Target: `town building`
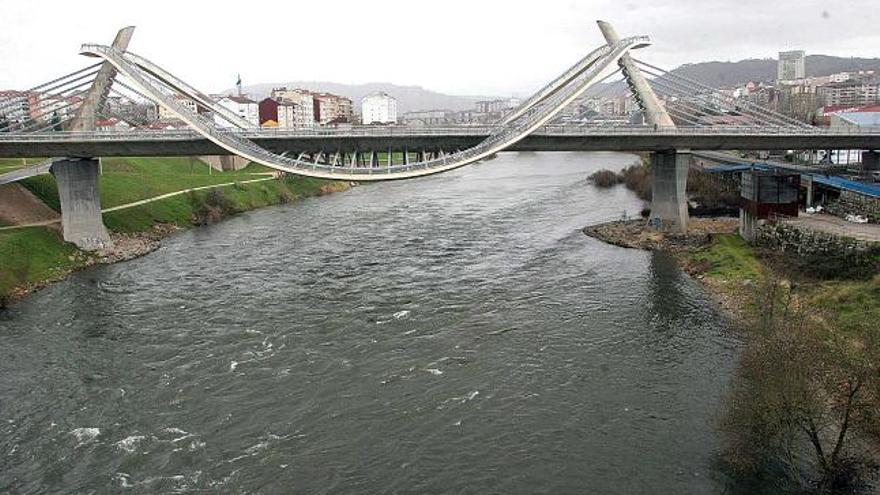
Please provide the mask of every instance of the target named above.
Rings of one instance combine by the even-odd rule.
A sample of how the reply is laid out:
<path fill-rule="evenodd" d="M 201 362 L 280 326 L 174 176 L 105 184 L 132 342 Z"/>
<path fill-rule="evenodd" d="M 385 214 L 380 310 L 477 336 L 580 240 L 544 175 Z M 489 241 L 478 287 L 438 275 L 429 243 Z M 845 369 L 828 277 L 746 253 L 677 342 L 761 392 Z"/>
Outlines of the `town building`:
<path fill-rule="evenodd" d="M 173 119 L 167 119 L 157 120 L 150 123 L 143 127 L 147 129 L 156 130 L 173 130 L 188 129 L 189 127 L 186 123 L 178 119 L 171 118 Z"/>
<path fill-rule="evenodd" d="M 818 109 L 821 107 L 824 100 L 822 96 L 818 91 L 821 86 L 817 86 L 812 84 L 805 83 L 803 84 L 794 84 L 783 87 L 779 109 L 782 113 L 805 122 L 811 122 L 816 115 Z"/>
<path fill-rule="evenodd" d="M 293 128 L 297 126 L 298 106 L 293 103 L 269 97 L 259 102 L 259 117 L 260 125 L 264 127 Z"/>
<path fill-rule="evenodd" d="M 183 106 L 187 110 L 193 113 L 198 113 L 198 105 L 194 100 L 180 95 L 174 95 L 173 97 L 177 103 Z M 158 120 L 173 120 L 178 118 L 174 114 L 161 105 L 159 105 L 158 112 Z"/>
<path fill-rule="evenodd" d="M 782 81 L 791 81 L 800 80 L 805 78 L 805 52 L 801 50 L 780 52 L 777 71 L 777 80 Z"/>
<path fill-rule="evenodd" d="M 132 126 L 123 120 L 114 117 L 112 118 L 95 120 L 95 130 L 103 132 L 114 132 L 127 131 L 132 129 Z"/>
<path fill-rule="evenodd" d="M 366 96 L 361 101 L 362 124 L 368 124 L 381 123 L 379 124 L 397 123 L 397 100 L 393 97 L 383 92 L 377 92 Z"/>
<path fill-rule="evenodd" d="M 12 90 L 0 91 L 0 128 L 8 126 L 13 126 L 23 124 L 30 119 L 30 109 L 29 98 L 27 92 Z"/>
<path fill-rule="evenodd" d="M 865 127 L 880 127 L 880 105 L 862 106 L 864 107 L 849 108 L 835 112 L 830 114 L 830 125 L 832 128 L 841 129 Z"/>
<path fill-rule="evenodd" d="M 260 123 L 259 112 L 259 107 L 257 103 L 245 96 L 228 95 L 220 99 L 217 103 L 233 112 L 241 118 L 257 127 Z M 216 114 L 214 118 L 216 124 L 226 127 L 231 127 L 234 125 Z"/>
<path fill-rule="evenodd" d="M 453 112 L 446 110 L 423 110 L 421 111 L 415 111 L 404 113 L 402 117 L 403 122 L 408 125 L 417 126 L 423 126 L 442 125 L 450 123 L 450 116 Z"/>
<path fill-rule="evenodd" d="M 271 97 L 277 101 L 293 104 L 295 115 L 293 127 L 311 127 L 315 125 L 315 100 L 312 92 L 302 89 L 289 89 L 283 87 L 272 89 Z"/>
<path fill-rule="evenodd" d="M 848 80 L 845 82 L 828 84 L 819 88 L 819 92 L 822 96 L 826 105 L 833 106 L 843 105 L 844 106 L 850 106 L 869 105 L 880 101 L 880 84 L 875 80 Z"/>
<path fill-rule="evenodd" d="M 330 93 L 322 92 L 315 92 L 313 95 L 315 103 L 315 121 L 320 124 L 351 123 L 353 116 L 353 105 L 351 99 Z"/>
<path fill-rule="evenodd" d="M 475 102 L 477 113 L 502 113 L 513 109 L 520 105 L 520 100 L 516 98 L 507 98 L 503 99 L 485 100 Z"/>

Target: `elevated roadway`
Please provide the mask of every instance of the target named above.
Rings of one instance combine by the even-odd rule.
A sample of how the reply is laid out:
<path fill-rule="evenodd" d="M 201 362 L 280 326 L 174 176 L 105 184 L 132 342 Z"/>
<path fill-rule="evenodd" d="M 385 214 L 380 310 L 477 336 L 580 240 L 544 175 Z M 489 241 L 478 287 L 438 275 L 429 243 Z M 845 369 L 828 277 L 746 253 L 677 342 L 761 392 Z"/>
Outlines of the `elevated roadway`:
<path fill-rule="evenodd" d="M 739 128 L 654 129 L 645 127 L 594 128 L 567 126 L 544 126 L 507 147 L 508 151 L 661 151 L 688 149 L 712 151 L 739 150 L 840 149 L 880 150 L 880 129 L 841 132 L 828 130 L 808 131 L 781 129 L 777 132 L 766 128 L 752 130 Z M 449 152 L 473 148 L 491 136 L 493 128 L 463 126 L 444 128 L 364 127 L 348 129 L 282 130 L 229 130 L 230 135 L 244 137 L 272 153 L 346 152 L 442 150 Z M 0 157 L 9 158 L 59 156 L 147 156 L 228 155 L 234 153 L 191 130 L 170 131 L 122 132 L 92 132 L 78 133 L 52 132 L 33 134 L 0 133 Z"/>

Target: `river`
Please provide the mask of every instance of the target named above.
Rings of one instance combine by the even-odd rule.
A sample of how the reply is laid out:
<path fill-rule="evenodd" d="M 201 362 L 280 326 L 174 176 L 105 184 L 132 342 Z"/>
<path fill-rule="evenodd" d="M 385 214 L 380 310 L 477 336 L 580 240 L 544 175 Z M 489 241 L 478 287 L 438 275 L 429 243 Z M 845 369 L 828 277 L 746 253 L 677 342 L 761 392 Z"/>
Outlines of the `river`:
<path fill-rule="evenodd" d="M 631 155 L 604 153 L 503 153 L 493 160 L 430 178 L 359 186 L 347 192 L 246 213 L 212 226 L 178 233 L 146 257 L 79 273 L 0 313 L 0 493 L 206 493 L 716 493 L 728 483 L 715 465 L 720 446 L 715 420 L 735 363 L 738 342 L 710 297 L 667 256 L 603 245 L 580 232 L 585 225 L 638 214 L 640 203 L 625 187 L 597 191 L 585 178 L 599 168 L 620 168 L 637 160 Z"/>

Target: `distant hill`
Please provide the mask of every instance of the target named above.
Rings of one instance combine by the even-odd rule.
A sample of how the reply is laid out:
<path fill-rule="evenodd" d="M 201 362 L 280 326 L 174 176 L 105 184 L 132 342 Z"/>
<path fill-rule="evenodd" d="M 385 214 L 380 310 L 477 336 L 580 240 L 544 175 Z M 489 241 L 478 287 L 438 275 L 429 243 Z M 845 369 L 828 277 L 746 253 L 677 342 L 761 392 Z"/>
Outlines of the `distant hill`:
<path fill-rule="evenodd" d="M 474 109 L 476 101 L 496 98 L 489 96 L 461 96 L 444 94 L 416 86 L 403 86 L 387 83 L 346 84 L 331 82 L 309 81 L 291 81 L 285 82 L 256 84 L 243 87 L 243 91 L 256 100 L 268 97 L 274 87 L 298 88 L 335 93 L 353 99 L 355 110 L 360 112 L 360 100 L 368 94 L 383 90 L 398 99 L 398 112 L 440 109 L 458 111 Z M 673 72 L 715 87 L 732 86 L 749 82 L 772 81 L 776 79 L 777 59 L 748 59 L 736 62 L 706 62 L 686 64 L 676 68 Z M 807 76 L 824 76 L 845 71 L 880 69 L 880 58 L 847 58 L 822 55 L 808 55 L 805 62 Z M 624 93 L 627 89 L 625 85 L 618 83 L 596 85 L 587 92 L 591 95 Z M 232 93 L 231 89 L 223 92 Z"/>
<path fill-rule="evenodd" d="M 749 82 L 772 81 L 776 79 L 777 73 L 777 59 L 748 59 L 737 62 L 706 62 L 683 65 L 673 71 L 677 74 L 694 79 L 714 87 L 732 86 Z M 880 58 L 847 58 L 822 55 L 808 55 L 805 61 L 806 76 L 811 77 L 819 77 L 841 72 L 870 69 L 880 69 Z"/>
<path fill-rule="evenodd" d="M 309 81 L 292 81 L 288 82 L 267 83 L 245 86 L 241 89 L 253 99 L 261 99 L 270 95 L 272 89 L 277 87 L 300 88 L 316 91 L 323 91 L 341 95 L 352 99 L 356 110 L 360 112 L 360 102 L 363 97 L 374 92 L 383 91 L 398 99 L 398 111 L 402 113 L 411 111 L 440 109 L 457 111 L 474 109 L 476 101 L 483 99 L 491 99 L 491 97 L 463 96 L 448 95 L 429 90 L 418 86 L 402 86 L 389 83 L 370 83 L 354 85 L 331 82 Z M 233 90 L 228 90 L 223 92 L 232 94 Z"/>
<path fill-rule="evenodd" d="M 672 72 L 716 88 L 732 86 L 751 82 L 774 81 L 777 76 L 777 59 L 747 59 L 737 62 L 706 62 L 686 64 L 676 68 Z M 808 55 L 805 61 L 806 76 L 811 77 L 825 76 L 841 72 L 872 69 L 880 71 L 880 58 L 847 58 L 822 55 Z M 621 81 L 612 83 L 603 83 L 590 88 L 587 94 L 591 96 L 604 95 L 619 95 L 630 91 Z"/>

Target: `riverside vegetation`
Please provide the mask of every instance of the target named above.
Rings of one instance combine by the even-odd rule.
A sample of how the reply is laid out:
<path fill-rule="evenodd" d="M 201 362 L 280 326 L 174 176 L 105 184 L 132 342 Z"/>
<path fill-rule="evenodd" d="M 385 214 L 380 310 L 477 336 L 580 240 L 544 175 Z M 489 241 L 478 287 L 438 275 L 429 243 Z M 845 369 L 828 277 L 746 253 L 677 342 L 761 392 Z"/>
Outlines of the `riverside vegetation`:
<path fill-rule="evenodd" d="M 214 222 L 239 212 L 347 189 L 350 183 L 289 176 L 273 179 L 271 169 L 254 164 L 238 171 L 221 172 L 209 170 L 207 166 L 193 158 L 110 158 L 103 160 L 103 172 L 99 179 L 102 207 L 108 208 L 191 188 L 231 183 L 233 185 L 185 193 L 132 207 L 105 213 L 104 221 L 115 241 L 125 243 L 126 239 L 141 238 L 153 242 L 177 229 Z M 82 251 L 63 241 L 56 225 L 48 227 L 32 227 L 0 231 L 0 306 L 49 282 L 64 278 L 71 272 L 97 263 L 125 259 Z M 55 211 L 61 211 L 57 187 L 51 174 L 25 179 L 21 184 Z M 243 183 L 261 178 L 268 179 L 260 182 Z"/>
<path fill-rule="evenodd" d="M 687 192 L 689 198 L 697 207 L 692 209 L 692 214 L 700 215 L 705 214 L 714 214 L 733 211 L 738 208 L 739 200 L 739 185 L 735 179 L 719 174 L 711 174 L 691 168 L 688 173 Z M 652 178 L 650 161 L 648 156 L 642 156 L 640 162 L 625 168 L 618 172 L 603 169 L 593 173 L 587 178 L 598 188 L 608 188 L 622 184 L 628 189 L 634 192 L 638 198 L 646 202 L 650 201 L 652 197 Z M 646 214 L 648 210 L 642 210 Z"/>
<path fill-rule="evenodd" d="M 733 384 L 717 421 L 725 442 L 721 460 L 735 479 L 753 480 L 749 490 L 756 493 L 858 493 L 875 488 L 880 462 L 880 324 L 880 251 L 870 252 L 876 262 L 854 271 L 846 258 L 824 258 L 820 260 L 750 246 L 734 232 L 735 221 L 726 222 L 725 232 L 709 233 L 699 227 L 687 236 L 664 235 L 644 230 L 642 220 L 587 227 L 585 233 L 622 246 L 668 250 L 679 260 L 685 270 L 703 283 L 737 321 L 744 334 L 744 347 Z M 729 202 L 730 185 L 715 177 L 703 177 L 688 188 L 703 195 L 707 204 Z M 619 174 L 601 171 L 590 177 L 598 188 L 626 182 L 624 177 L 650 177 L 648 166 L 643 165 L 641 174 L 626 170 Z M 708 221 L 693 221 L 697 228 Z"/>

